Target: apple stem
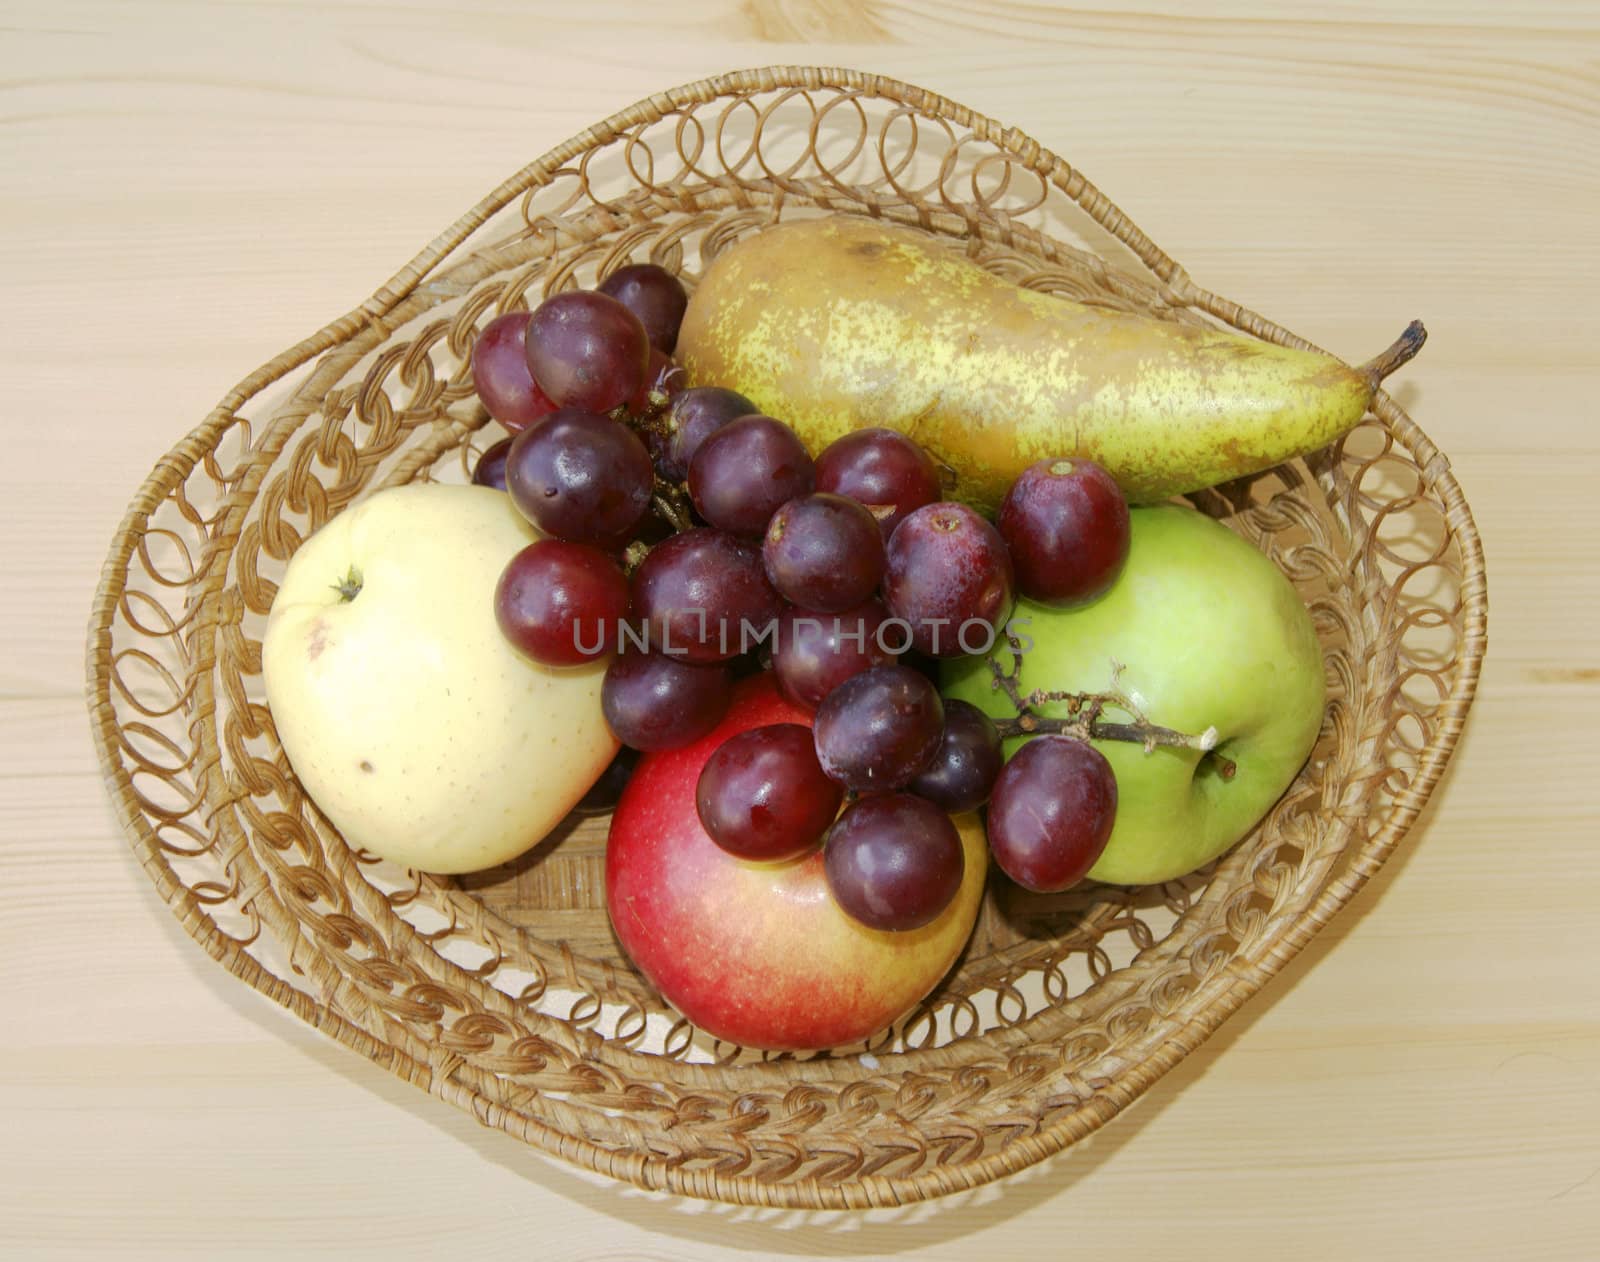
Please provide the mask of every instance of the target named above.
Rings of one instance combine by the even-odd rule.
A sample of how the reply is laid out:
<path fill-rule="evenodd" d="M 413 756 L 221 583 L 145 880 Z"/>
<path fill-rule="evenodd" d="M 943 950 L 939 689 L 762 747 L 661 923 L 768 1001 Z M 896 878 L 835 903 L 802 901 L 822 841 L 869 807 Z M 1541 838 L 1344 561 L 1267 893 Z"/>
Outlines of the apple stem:
<path fill-rule="evenodd" d="M 352 564 L 343 578 L 330 586 L 339 593 L 342 603 L 348 603 L 353 601 L 363 588 L 363 578 L 359 570 Z"/>
<path fill-rule="evenodd" d="M 1186 748 L 1213 754 L 1225 779 L 1230 779 L 1236 768 L 1231 761 L 1214 754 L 1219 735 L 1214 725 L 1195 735 L 1151 723 L 1138 705 L 1118 684 L 1125 666 L 1113 658 L 1110 687 L 1101 693 L 1084 693 L 1039 689 L 1023 694 L 1018 684 L 1022 666 L 1021 641 L 1007 634 L 1012 664 L 1008 673 L 991 657 L 992 687 L 1005 693 L 1017 710 L 1017 718 L 996 721 L 1002 738 L 1036 734 L 1064 734 L 1080 740 L 1114 740 L 1142 744 L 1147 754 L 1158 747 Z M 1037 708 L 1047 704 L 1065 705 L 1068 713 L 1063 716 L 1038 715 Z M 1112 722 L 1101 717 L 1107 707 L 1127 713 L 1133 722 Z"/>

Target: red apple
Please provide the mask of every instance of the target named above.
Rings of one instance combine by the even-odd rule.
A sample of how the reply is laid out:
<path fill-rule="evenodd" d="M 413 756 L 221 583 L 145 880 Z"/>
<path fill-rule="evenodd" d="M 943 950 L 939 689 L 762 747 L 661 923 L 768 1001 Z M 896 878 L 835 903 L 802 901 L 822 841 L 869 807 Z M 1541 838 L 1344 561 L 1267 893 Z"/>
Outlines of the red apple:
<path fill-rule="evenodd" d="M 980 904 L 988 862 L 985 838 L 976 814 L 957 817 L 967 868 L 952 905 L 922 929 L 898 933 L 865 928 L 838 907 L 826 886 L 821 849 L 782 864 L 738 859 L 719 848 L 703 830 L 694 796 L 701 768 L 720 744 L 741 731 L 770 723 L 811 724 L 811 714 L 782 698 L 770 673 L 741 682 L 724 721 L 701 741 L 642 757 L 613 816 L 607 851 L 607 904 L 617 937 L 635 964 L 675 1008 L 702 1030 L 724 1041 L 771 1050 L 816 1050 L 859 1042 L 886 1028 L 928 994 L 954 962 L 970 933 Z"/>

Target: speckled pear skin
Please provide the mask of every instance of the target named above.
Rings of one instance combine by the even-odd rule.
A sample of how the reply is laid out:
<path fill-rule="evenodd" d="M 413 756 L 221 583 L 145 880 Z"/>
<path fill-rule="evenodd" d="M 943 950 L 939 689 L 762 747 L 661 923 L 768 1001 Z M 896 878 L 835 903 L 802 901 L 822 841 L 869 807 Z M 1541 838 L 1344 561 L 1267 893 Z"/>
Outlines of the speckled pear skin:
<path fill-rule="evenodd" d="M 1246 336 L 1097 308 L 1021 287 L 970 262 L 955 245 L 920 232 L 852 215 L 783 223 L 744 239 L 718 256 L 691 297 L 677 349 L 693 383 L 729 386 L 794 427 L 814 452 L 851 429 L 883 425 L 909 434 L 950 468 L 954 496 L 992 511 L 1017 473 L 1039 459 L 1077 455 L 1101 462 L 1135 503 L 1153 502 L 1264 469 L 1328 444 L 1360 422 L 1373 394 L 1371 379 L 1333 357 L 1271 345 Z"/>

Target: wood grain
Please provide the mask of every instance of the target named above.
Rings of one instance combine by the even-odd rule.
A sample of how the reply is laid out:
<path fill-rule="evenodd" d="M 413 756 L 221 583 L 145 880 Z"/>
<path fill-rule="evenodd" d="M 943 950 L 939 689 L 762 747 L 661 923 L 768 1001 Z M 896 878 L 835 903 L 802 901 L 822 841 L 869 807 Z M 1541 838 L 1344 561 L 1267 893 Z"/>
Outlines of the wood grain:
<path fill-rule="evenodd" d="M 0 366 L 11 389 L 0 478 L 0 840 L 1 1100 L 13 1136 L 0 1159 L 0 1255 L 281 1256 L 290 1251 L 711 1259 L 741 1255 L 1049 1257 L 1096 1248 L 1245 1257 L 1586 1256 L 1600 1236 L 1600 982 L 1591 947 L 1600 882 L 1600 701 L 1597 382 L 1600 170 L 1600 5 L 1332 1 L 1300 19 L 1267 2 L 1213 0 L 1168 17 L 1109 2 L 1090 12 L 991 0 L 909 3 L 776 0 L 594 1 L 583 6 L 419 3 L 202 5 L 10 2 L 0 21 L 0 260 L 7 282 Z M 80 697 L 83 628 L 104 546 L 143 472 L 243 373 L 365 295 L 460 210 L 525 160 L 642 93 L 737 66 L 787 60 L 861 66 L 913 80 L 1029 129 L 1105 188 L 1201 281 L 1352 358 L 1370 353 L 1411 315 L 1426 317 L 1433 340 L 1400 386 L 1402 402 L 1452 457 L 1485 536 L 1494 606 L 1481 698 L 1447 781 L 1399 856 L 1283 978 L 1108 1131 L 1023 1177 L 942 1203 L 854 1216 L 725 1210 L 605 1185 L 522 1149 L 329 1044 L 223 974 L 181 933 L 127 853 L 96 774 Z"/>

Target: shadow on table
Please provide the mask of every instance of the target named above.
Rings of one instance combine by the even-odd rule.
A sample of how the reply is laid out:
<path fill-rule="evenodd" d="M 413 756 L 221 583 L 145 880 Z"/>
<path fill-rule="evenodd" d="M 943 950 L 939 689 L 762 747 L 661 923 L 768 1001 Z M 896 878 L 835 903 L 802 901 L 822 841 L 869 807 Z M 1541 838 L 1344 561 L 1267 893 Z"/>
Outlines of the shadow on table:
<path fill-rule="evenodd" d="M 1384 895 L 1430 832 L 1438 804 L 1447 793 L 1459 759 L 1453 759 L 1430 801 L 1397 851 L 1343 912 L 1228 1022 L 1102 1130 L 1045 1161 L 1000 1181 L 935 1200 L 889 1209 L 858 1211 L 794 1210 L 733 1206 L 638 1189 L 548 1157 L 440 1102 L 326 1039 L 305 1046 L 306 1054 L 356 1086 L 417 1117 L 490 1162 L 585 1209 L 634 1227 L 687 1240 L 772 1254 L 813 1255 L 819 1233 L 854 1253 L 895 1255 L 954 1241 L 1053 1199 L 1069 1196 L 1077 1183 L 1111 1161 L 1262 1018 L 1279 996 L 1296 986 Z M 252 993 L 189 949 L 182 953 L 208 988 L 241 1015 L 279 1037 L 283 1027 Z M 169 916 L 166 926 L 181 939 L 186 935 Z M 979 1204 L 987 1208 L 982 1215 L 964 1212 Z"/>

